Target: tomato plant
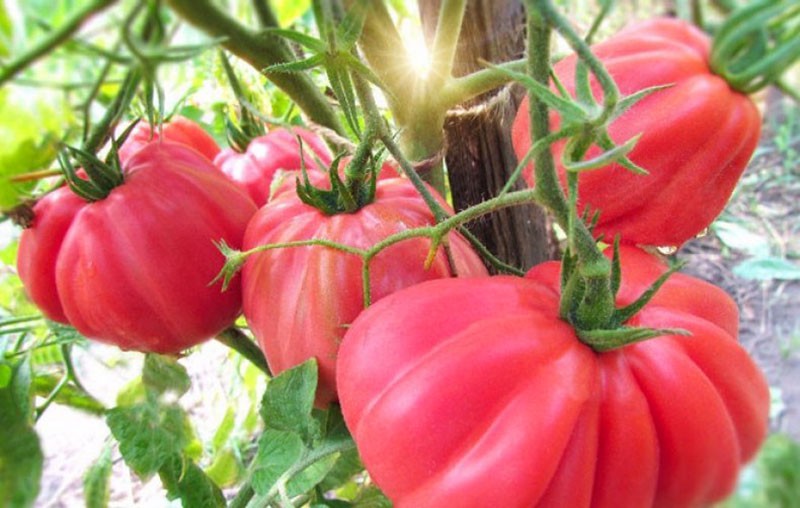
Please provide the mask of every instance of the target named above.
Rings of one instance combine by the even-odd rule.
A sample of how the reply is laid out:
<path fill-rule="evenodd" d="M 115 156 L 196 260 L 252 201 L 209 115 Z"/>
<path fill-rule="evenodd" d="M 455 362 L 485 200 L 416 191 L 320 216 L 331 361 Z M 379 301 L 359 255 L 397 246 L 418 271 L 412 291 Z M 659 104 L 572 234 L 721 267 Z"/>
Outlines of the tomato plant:
<path fill-rule="evenodd" d="M 176 353 L 214 336 L 232 323 L 240 312 L 241 294 L 236 284 L 227 293 L 210 284 L 225 261 L 213 242 L 223 240 L 233 245 L 240 245 L 247 222 L 256 210 L 251 200 L 198 152 L 183 145 L 154 141 L 144 146 L 127 161 L 124 182 L 100 200 L 85 204 L 65 186 L 42 201 L 33 211 L 40 217 L 23 233 L 20 243 L 20 274 L 32 297 L 54 319 L 69 323 L 87 337 L 118 345 L 124 349 L 165 353 Z"/>
<path fill-rule="evenodd" d="M 225 0 L 89 0 L 51 5 L 42 0 L 0 2 L 0 112 L 0 129 L 8 143 L 0 162 L 2 216 L 22 227 L 0 231 L 0 256 L 12 265 L 0 271 L 0 505 L 18 508 L 71 500 L 54 500 L 52 452 L 39 438 L 52 418 L 64 429 L 84 428 L 62 422 L 55 408 L 70 405 L 101 424 L 96 436 L 103 449 L 69 457 L 69 469 L 83 474 L 83 498 L 93 508 L 120 502 L 159 504 L 137 488 L 157 475 L 164 495 L 186 507 L 415 506 L 702 506 L 725 498 L 767 434 L 769 400 L 764 377 L 737 341 L 737 306 L 723 291 L 673 269 L 630 243 L 680 246 L 717 215 L 758 139 L 757 88 L 773 83 L 790 93 L 779 76 L 800 54 L 800 5 L 790 0 L 692 3 L 693 27 L 686 22 L 658 18 L 614 34 L 621 18 L 605 1 L 589 12 L 552 0 L 331 1 Z M 124 386 L 116 396 L 85 372 L 88 357 L 103 357 Z M 39 103 L 41 133 L 14 105 Z M 119 493 L 119 467 L 133 471 L 136 486 Z M 556 41 L 572 53 L 557 64 Z M 619 233 L 623 245 L 604 251 L 606 243 Z"/>
<path fill-rule="evenodd" d="M 329 245 L 305 245 L 263 251 L 248 259 L 242 271 L 243 305 L 244 314 L 266 357 L 273 372 L 279 373 L 315 357 L 319 365 L 320 384 L 316 402 L 323 407 L 336 399 L 335 366 L 338 346 L 347 326 L 364 308 L 365 288 L 369 290 L 368 301 L 376 301 L 397 290 L 432 278 L 486 275 L 486 268 L 461 235 L 453 234 L 446 240 L 452 265 L 442 248 L 430 259 L 432 244 L 428 238 L 409 238 L 394 244 L 366 259 L 366 254 L 338 249 Z M 295 192 L 283 192 L 260 210 L 248 226 L 243 245 L 245 250 L 264 245 L 286 245 L 296 242 L 322 240 L 339 243 L 347 249 L 367 250 L 394 234 L 433 224 L 435 220 L 426 204 L 408 180 L 395 178 L 377 181 L 375 200 L 353 213 L 327 215 L 301 200 Z M 365 263 L 369 267 L 368 275 L 364 274 Z"/>
<path fill-rule="evenodd" d="M 740 465 L 752 457 L 767 433 L 769 394 L 764 377 L 737 340 L 738 315 L 735 303 L 720 288 L 679 273 L 669 279 L 649 304 L 630 319 L 628 325 L 683 328 L 690 336 L 670 334 L 607 352 L 595 353 L 559 315 L 559 263 L 550 262 L 534 267 L 524 278 L 498 277 L 431 281 L 393 294 L 364 311 L 347 332 L 339 352 L 338 383 L 343 413 L 371 476 L 398 506 L 443 506 L 458 498 L 463 506 L 702 506 L 728 496 L 734 487 Z M 645 252 L 624 246 L 621 253 L 623 279 L 617 298 L 620 305 L 630 304 L 667 268 Z M 439 314 L 425 312 L 432 307 L 446 312 Z"/>
<path fill-rule="evenodd" d="M 623 94 L 630 95 L 652 87 L 667 87 L 653 92 L 611 122 L 607 133 L 616 144 L 640 136 L 628 155 L 631 161 L 647 171 L 646 175 L 638 174 L 616 163 L 580 173 L 579 202 L 582 209 L 592 214 L 599 212 L 595 232 L 611 240 L 619 234 L 624 242 L 660 246 L 678 246 L 705 230 L 726 204 L 758 143 L 761 125 L 761 114 L 749 96 L 734 89 L 720 76 L 710 70 L 710 38 L 695 26 L 679 20 L 663 18 L 636 24 L 593 46 L 592 50 L 603 63 Z M 528 103 L 524 100 L 515 119 L 512 134 L 516 153 L 521 159 L 531 146 Z M 553 69 L 561 85 L 573 96 L 576 92 L 576 58 L 573 54 L 557 63 Z M 565 140 L 552 145 L 556 161 L 568 158 L 571 147 Z M 532 164 L 522 174 L 531 185 L 536 184 Z M 566 187 L 566 162 L 558 166 L 561 183 Z M 595 80 L 591 89 L 597 98 L 602 96 L 600 86 Z M 595 147 L 588 152 L 588 157 L 599 155 L 601 148 Z M 559 116 L 553 112 L 552 122 L 555 129 L 559 124 Z"/>

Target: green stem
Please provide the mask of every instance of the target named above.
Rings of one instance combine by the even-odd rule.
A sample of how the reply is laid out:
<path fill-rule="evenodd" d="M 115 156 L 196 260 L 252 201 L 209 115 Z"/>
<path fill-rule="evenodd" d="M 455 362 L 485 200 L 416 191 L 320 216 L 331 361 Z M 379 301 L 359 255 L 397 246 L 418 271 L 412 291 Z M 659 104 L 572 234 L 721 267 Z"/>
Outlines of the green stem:
<path fill-rule="evenodd" d="M 83 143 L 82 147 L 85 151 L 94 153 L 105 143 L 114 127 L 119 121 L 135 95 L 137 89 L 142 79 L 141 71 L 136 67 L 129 70 L 119 92 L 112 103 L 106 111 L 103 117 L 93 128 Z"/>
<path fill-rule="evenodd" d="M 569 319 L 576 328 L 600 328 L 611 320 L 614 312 L 614 296 L 611 290 L 611 264 L 599 249 L 591 233 L 582 220 L 576 220 L 577 212 L 566 197 L 558 179 L 551 149 L 549 145 L 540 149 L 535 157 L 536 198 L 553 213 L 557 222 L 569 233 L 570 250 L 577 255 L 577 266 L 574 276 L 583 278 L 582 284 L 571 283 L 570 287 L 582 287 L 584 292 L 579 302 L 562 302 L 561 309 L 575 309 L 567 315 L 562 315 L 564 319 Z M 528 0 L 528 62 L 530 76 L 544 86 L 549 86 L 550 76 L 550 52 L 551 24 L 563 21 L 547 0 Z M 550 134 L 548 106 L 531 93 L 530 105 L 531 145 L 535 144 L 536 140 L 549 138 Z M 596 61 L 588 47 L 581 39 L 568 39 L 583 60 L 585 52 Z M 562 290 L 562 299 L 574 296 Z M 617 89 L 611 80 L 612 89 Z"/>
<path fill-rule="evenodd" d="M 442 0 L 438 16 L 431 53 L 431 73 L 428 78 L 431 89 L 439 88 L 451 79 L 457 46 L 467 2 L 463 0 Z"/>
<path fill-rule="evenodd" d="M 268 376 L 273 376 L 262 352 L 255 342 L 236 327 L 231 327 L 218 334 L 215 338 L 216 340 L 239 353 Z"/>
<path fill-rule="evenodd" d="M 528 0 L 529 4 L 533 4 L 539 11 L 549 25 L 556 29 L 559 33 L 563 37 L 580 59 L 589 69 L 596 78 L 603 91 L 603 110 L 601 114 L 596 120 L 596 125 L 605 124 L 614 112 L 620 95 L 619 89 L 601 61 L 592 53 L 591 49 L 584 39 L 575 32 L 569 20 L 565 18 L 555 9 L 550 0 Z"/>
<path fill-rule="evenodd" d="M 440 94 L 440 102 L 445 108 L 449 109 L 470 99 L 509 83 L 512 79 L 504 70 L 515 72 L 525 72 L 527 64 L 526 60 L 522 59 L 498 64 L 490 68 L 483 69 L 458 78 L 454 78 L 443 85 Z"/>
<path fill-rule="evenodd" d="M 26 53 L 5 65 L 0 73 L 0 87 L 26 68 L 51 51 L 63 42 L 69 39 L 89 18 L 111 6 L 117 0 L 95 0 L 76 12 L 59 28 L 53 32 L 47 37 L 36 44 Z"/>
<path fill-rule="evenodd" d="M 244 26 L 209 0 L 166 0 L 173 10 L 183 18 L 212 37 L 225 39 L 222 46 L 261 72 L 292 99 L 314 123 L 327 127 L 344 136 L 346 131 L 328 100 L 306 73 L 288 73 L 263 71 L 267 67 L 288 61 L 292 58 L 290 50 L 284 41 L 273 36 L 256 32 Z"/>
<path fill-rule="evenodd" d="M 260 24 L 263 28 L 280 27 L 277 18 L 272 10 L 266 0 L 253 0 L 252 3 Z"/>

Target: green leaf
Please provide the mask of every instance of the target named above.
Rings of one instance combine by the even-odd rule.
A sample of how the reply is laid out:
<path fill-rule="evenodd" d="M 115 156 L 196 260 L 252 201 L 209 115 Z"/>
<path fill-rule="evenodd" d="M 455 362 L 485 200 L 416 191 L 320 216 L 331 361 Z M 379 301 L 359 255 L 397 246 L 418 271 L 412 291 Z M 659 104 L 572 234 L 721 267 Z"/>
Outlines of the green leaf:
<path fill-rule="evenodd" d="M 353 448 L 352 450 L 342 452 L 337 458 L 336 462 L 325 477 L 320 483 L 320 489 L 323 491 L 329 491 L 340 487 L 348 482 L 356 475 L 363 471 L 364 467 L 360 459 L 357 449 Z"/>
<path fill-rule="evenodd" d="M 178 405 L 162 405 L 151 401 L 133 406 L 113 408 L 109 411 L 106 420 L 112 434 L 120 442 L 120 451 L 126 463 L 140 478 L 147 478 L 159 470 L 166 461 L 175 454 L 179 454 L 189 442 L 189 434 L 184 412 Z"/>
<path fill-rule="evenodd" d="M 297 31 L 277 28 L 271 28 L 263 31 L 266 33 L 288 39 L 307 48 L 316 53 L 325 53 L 327 50 L 327 44 L 319 39 Z"/>
<path fill-rule="evenodd" d="M 272 0 L 270 3 L 278 19 L 278 21 L 281 26 L 285 26 L 290 24 L 306 13 L 309 9 L 311 4 L 311 0 Z"/>
<path fill-rule="evenodd" d="M 302 494 L 312 489 L 324 479 L 332 469 L 339 458 L 339 454 L 330 454 L 318 460 L 316 460 L 307 467 L 292 476 L 292 479 L 287 483 L 286 488 L 287 494 L 292 497 Z"/>
<path fill-rule="evenodd" d="M 260 413 L 267 426 L 271 429 L 292 432 L 299 432 L 307 442 L 319 434 L 318 423 L 311 417 L 318 378 L 316 361 L 312 359 L 300 365 L 286 371 L 269 381 L 263 398 Z"/>
<path fill-rule="evenodd" d="M 14 183 L 9 180 L 21 174 L 48 167 L 55 159 L 58 151 L 56 132 L 64 126 L 59 124 L 65 119 L 59 117 L 55 112 L 23 93 L 12 93 L 7 90 L 0 90 L 0 138 L 4 141 L 0 146 L 0 209 L 8 209 L 18 204 L 33 188 L 36 182 Z"/>
<path fill-rule="evenodd" d="M 176 358 L 162 355 L 152 354 L 146 354 L 142 374 L 142 380 L 145 386 L 159 394 L 170 392 L 174 392 L 179 396 L 185 394 L 189 389 L 191 385 L 191 381 L 185 367 L 178 362 Z"/>
<path fill-rule="evenodd" d="M 392 502 L 376 487 L 372 486 L 365 489 L 353 505 L 356 508 L 392 508 Z"/>
<path fill-rule="evenodd" d="M 32 506 L 38 494 L 42 472 L 43 456 L 37 434 L 28 424 L 17 422 L 9 426 L 4 425 L 0 431 L 0 506 L 12 508 L 18 508 Z M 0 411 L 7 411 L 8 398 L 0 394 Z"/>
<path fill-rule="evenodd" d="M 109 481 L 112 469 L 111 450 L 111 446 L 106 445 L 102 451 L 100 456 L 94 464 L 87 471 L 83 480 L 83 489 L 86 508 L 107 508 L 110 496 Z"/>
<path fill-rule="evenodd" d="M 18 368 L 2 363 L 11 369 L 12 375 L 9 381 L 0 391 L 0 507 L 19 508 L 32 506 L 39 492 L 43 461 L 43 457 L 38 436 L 30 424 L 30 418 L 27 393 L 21 393 L 29 384 L 30 372 L 26 376 L 24 368 Z"/>
<path fill-rule="evenodd" d="M 756 257 L 769 257 L 770 251 L 770 242 L 766 235 L 759 234 L 748 228 L 746 224 L 742 224 L 723 220 L 717 220 L 712 225 L 712 229 L 714 233 L 724 245 L 730 248 L 747 254 Z"/>
<path fill-rule="evenodd" d="M 254 491 L 261 496 L 269 493 L 282 477 L 303 455 L 306 449 L 299 435 L 292 432 L 270 429 L 266 429 L 259 440 L 258 451 L 254 461 L 253 468 L 252 482 Z"/>
<path fill-rule="evenodd" d="M 772 257 L 761 257 L 746 260 L 739 264 L 733 268 L 733 273 L 742 278 L 760 280 L 800 280 L 800 267 L 798 264 L 782 258 Z"/>
<path fill-rule="evenodd" d="M 172 454 L 164 463 L 158 473 L 166 490 L 169 499 L 180 499 L 184 507 L 199 508 L 217 508 L 226 506 L 225 498 L 219 488 L 194 462 L 183 457 L 179 454 Z"/>

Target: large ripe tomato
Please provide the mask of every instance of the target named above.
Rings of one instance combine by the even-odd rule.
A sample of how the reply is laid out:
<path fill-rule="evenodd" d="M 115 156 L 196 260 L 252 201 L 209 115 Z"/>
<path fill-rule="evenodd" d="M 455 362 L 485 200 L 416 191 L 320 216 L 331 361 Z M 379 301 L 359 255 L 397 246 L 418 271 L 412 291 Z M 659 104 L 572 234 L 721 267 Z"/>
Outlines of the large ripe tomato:
<path fill-rule="evenodd" d="M 276 248 L 254 255 L 246 262 L 242 272 L 244 314 L 264 353 L 272 370 L 277 373 L 315 357 L 320 368 L 320 384 L 317 394 L 317 404 L 323 406 L 336 398 L 335 365 L 338 346 L 347 326 L 363 309 L 362 262 L 359 256 L 322 246 Z M 314 239 L 325 239 L 360 249 L 367 249 L 390 235 L 413 228 L 432 224 L 435 219 L 408 179 L 395 178 L 378 181 L 375 201 L 352 214 L 325 215 L 315 208 L 302 202 L 295 193 L 283 192 L 262 208 L 248 226 L 243 249 L 264 245 Z M 425 280 L 452 276 L 444 251 L 439 251 L 428 269 L 423 266 L 431 245 L 427 239 L 413 238 L 393 245 L 376 256 L 370 263 L 370 291 L 373 302 L 397 290 Z M 486 275 L 486 268 L 465 239 L 456 233 L 449 235 L 449 245 L 460 276 Z"/>
<path fill-rule="evenodd" d="M 243 154 L 229 148 L 222 150 L 213 162 L 235 182 L 245 188 L 259 207 L 268 201 L 273 178 L 278 170 L 299 170 L 303 161 L 310 171 L 321 170 L 316 159 L 326 166 L 332 162 L 332 155 L 323 140 L 311 131 L 298 127 L 290 129 L 277 129 L 252 140 Z M 303 152 L 298 142 L 297 136 L 303 140 Z"/>
<path fill-rule="evenodd" d="M 640 134 L 640 139 L 628 157 L 650 173 L 645 176 L 637 175 L 616 164 L 583 173 L 579 179 L 579 205 L 601 211 L 596 231 L 610 239 L 620 233 L 623 242 L 658 246 L 679 245 L 703 231 L 723 209 L 756 147 L 760 133 L 760 114 L 749 97 L 732 89 L 723 79 L 709 70 L 709 38 L 684 21 L 664 18 L 637 24 L 592 47 L 625 96 L 656 85 L 672 85 L 640 101 L 610 125 L 609 134 L 616 143 L 623 143 Z M 518 157 L 523 157 L 531 145 L 527 98 L 519 109 L 512 128 L 513 143 Z M 569 91 L 574 94 L 575 56 L 570 56 L 555 65 L 554 72 Z M 565 142 L 552 146 L 562 184 L 566 178 L 561 161 Z M 522 173 L 530 185 L 535 184 L 532 164 Z M 559 124 L 558 116 L 552 114 L 551 123 L 554 128 Z M 602 97 L 598 84 L 593 82 L 595 96 Z M 589 154 L 600 153 L 595 146 Z"/>
<path fill-rule="evenodd" d="M 712 285 L 682 274 L 673 275 L 654 299 L 630 321 L 630 325 L 688 330 L 692 336 L 663 336 L 604 353 L 596 353 L 578 339 L 572 327 L 558 317 L 560 264 L 550 262 L 534 267 L 524 279 L 507 276 L 429 281 L 394 293 L 364 311 L 347 331 L 338 354 L 338 389 L 343 413 L 369 474 L 398 507 L 604 507 L 615 508 L 670 507 L 679 508 L 707 506 L 732 492 L 741 465 L 753 456 L 767 432 L 769 393 L 764 377 L 737 341 L 737 307 L 728 295 Z M 629 304 L 666 269 L 660 261 L 633 247 L 622 247 L 623 284 L 618 296 L 619 305 Z"/>
<path fill-rule="evenodd" d="M 235 247 L 240 246 L 247 223 L 256 211 L 255 205 L 246 194 L 217 170 L 208 159 L 189 147 L 167 142 L 153 142 L 139 150 L 127 163 L 124 183 L 116 188 L 104 199 L 90 203 L 77 202 L 68 189 L 59 189 L 39 203 L 33 226 L 22 233 L 19 257 L 20 274 L 33 299 L 49 317 L 67 322 L 87 337 L 128 349 L 161 353 L 175 353 L 210 338 L 231 324 L 241 310 L 241 292 L 238 280 L 225 292 L 210 283 L 223 266 L 224 258 L 213 242 L 223 240 Z"/>
<path fill-rule="evenodd" d="M 168 121 L 161 124 L 160 131 L 143 121 L 139 122 L 133 129 L 119 150 L 119 156 L 123 165 L 139 150 L 154 140 L 160 139 L 188 146 L 196 150 L 212 162 L 220 151 L 220 147 L 216 142 L 200 125 L 189 119 L 181 116 L 174 116 Z"/>

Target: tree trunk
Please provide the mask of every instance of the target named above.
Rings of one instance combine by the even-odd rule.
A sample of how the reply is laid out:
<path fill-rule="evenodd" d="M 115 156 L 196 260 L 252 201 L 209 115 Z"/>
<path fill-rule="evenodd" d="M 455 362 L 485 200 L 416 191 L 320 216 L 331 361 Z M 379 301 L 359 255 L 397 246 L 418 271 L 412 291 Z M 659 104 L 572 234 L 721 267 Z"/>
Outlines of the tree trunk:
<path fill-rule="evenodd" d="M 511 146 L 510 127 L 524 90 L 517 86 L 508 86 L 498 91 L 483 95 L 449 114 L 445 123 L 446 151 L 445 157 L 455 209 L 461 210 L 494 196 L 501 190 L 518 162 Z M 463 75 L 481 68 L 480 59 L 496 63 L 523 57 L 525 41 L 525 12 L 520 0 L 469 0 L 458 45 L 454 74 Z M 534 204 L 497 211 L 467 226 L 485 245 L 503 261 L 523 269 L 553 257 L 555 251 L 545 213 Z M 418 4 L 424 32 L 430 43 L 433 37 L 441 0 L 419 0 Z"/>

